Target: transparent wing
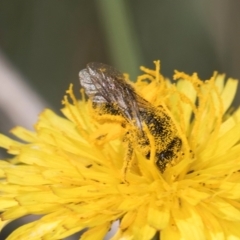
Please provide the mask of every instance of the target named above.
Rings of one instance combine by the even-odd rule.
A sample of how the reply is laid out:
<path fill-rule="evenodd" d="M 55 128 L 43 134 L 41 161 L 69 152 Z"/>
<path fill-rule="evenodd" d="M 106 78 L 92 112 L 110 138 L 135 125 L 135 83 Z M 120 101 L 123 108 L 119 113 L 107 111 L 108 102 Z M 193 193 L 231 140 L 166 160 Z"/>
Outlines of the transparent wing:
<path fill-rule="evenodd" d="M 125 81 L 123 74 L 119 72 L 114 68 L 110 66 L 100 63 L 89 63 L 86 69 L 81 70 L 79 74 L 81 84 L 85 90 L 86 94 L 91 97 L 93 102 L 100 104 L 105 102 L 108 103 L 113 104 L 118 107 L 120 111 L 127 120 L 135 125 L 142 131 L 142 122 L 143 120 L 140 113 L 140 109 L 145 109 L 148 102 L 141 97 L 137 94 L 132 86 Z"/>

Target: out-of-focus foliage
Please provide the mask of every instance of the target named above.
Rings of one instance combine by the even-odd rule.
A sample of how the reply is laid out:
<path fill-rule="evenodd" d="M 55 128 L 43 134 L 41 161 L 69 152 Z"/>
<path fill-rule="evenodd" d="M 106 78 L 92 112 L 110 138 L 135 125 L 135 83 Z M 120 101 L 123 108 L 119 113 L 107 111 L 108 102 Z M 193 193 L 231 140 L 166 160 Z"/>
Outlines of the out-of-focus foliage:
<path fill-rule="evenodd" d="M 240 38 L 240 17 L 237 11 L 240 3 L 231 1 L 215 0 L 210 2 L 206 0 L 199 2 L 186 0 L 174 2 L 153 0 L 149 1 L 125 0 L 111 2 L 107 0 L 95 1 L 60 1 L 56 0 L 48 1 L 36 1 L 26 0 L 20 1 L 10 0 L 0 2 L 0 46 L 8 57 L 20 70 L 26 77 L 34 88 L 42 94 L 44 98 L 58 107 L 64 91 L 70 82 L 78 84 L 77 72 L 88 62 L 93 61 L 103 62 L 113 65 L 123 71 L 132 73 L 133 79 L 139 71 L 134 68 L 140 64 L 150 66 L 153 59 L 159 59 L 164 63 L 162 67 L 163 74 L 171 77 L 173 67 L 189 72 L 197 71 L 203 79 L 210 76 L 215 69 L 237 78 L 240 77 L 238 65 L 240 54 L 239 42 Z"/>

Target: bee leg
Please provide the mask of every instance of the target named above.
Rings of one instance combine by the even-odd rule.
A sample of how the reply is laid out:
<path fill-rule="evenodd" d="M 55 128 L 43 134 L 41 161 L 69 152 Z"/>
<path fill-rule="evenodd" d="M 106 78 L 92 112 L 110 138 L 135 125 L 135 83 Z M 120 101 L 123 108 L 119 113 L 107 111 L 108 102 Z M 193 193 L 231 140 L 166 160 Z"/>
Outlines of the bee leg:
<path fill-rule="evenodd" d="M 133 146 L 131 142 L 129 140 L 127 143 L 127 150 L 125 158 L 123 163 L 122 172 L 122 176 L 123 182 L 128 183 L 126 179 L 127 172 L 128 172 L 131 167 L 133 160 L 134 156 L 133 151 Z"/>
<path fill-rule="evenodd" d="M 180 151 L 182 145 L 182 141 L 180 138 L 176 137 L 167 145 L 167 146 L 165 150 L 157 154 L 156 155 L 157 161 L 156 159 L 156 164 L 159 169 L 160 169 L 161 173 L 163 173 L 165 171 L 167 164 L 173 160 L 178 156 L 178 152 Z"/>

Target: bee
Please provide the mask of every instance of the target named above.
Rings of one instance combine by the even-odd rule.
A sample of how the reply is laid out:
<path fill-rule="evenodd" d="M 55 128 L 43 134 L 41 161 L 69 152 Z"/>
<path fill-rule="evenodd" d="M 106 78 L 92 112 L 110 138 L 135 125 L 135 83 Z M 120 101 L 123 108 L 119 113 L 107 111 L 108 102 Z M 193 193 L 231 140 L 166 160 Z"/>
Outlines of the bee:
<path fill-rule="evenodd" d="M 87 64 L 87 67 L 79 72 L 80 85 L 84 88 L 86 94 L 90 99 L 92 103 L 92 108 L 101 116 L 108 115 L 117 116 L 121 116 L 123 120 L 122 127 L 126 128 L 124 139 L 127 144 L 126 163 L 123 170 L 125 173 L 134 157 L 134 148 L 136 148 L 148 159 L 154 159 L 155 164 L 162 174 L 165 171 L 167 164 L 172 162 L 173 159 L 177 157 L 182 145 L 182 141 L 178 135 L 176 127 L 170 116 L 168 115 L 163 106 L 154 106 L 138 94 L 133 86 L 125 80 L 124 75 L 114 68 L 105 64 L 92 62 L 92 63 Z"/>

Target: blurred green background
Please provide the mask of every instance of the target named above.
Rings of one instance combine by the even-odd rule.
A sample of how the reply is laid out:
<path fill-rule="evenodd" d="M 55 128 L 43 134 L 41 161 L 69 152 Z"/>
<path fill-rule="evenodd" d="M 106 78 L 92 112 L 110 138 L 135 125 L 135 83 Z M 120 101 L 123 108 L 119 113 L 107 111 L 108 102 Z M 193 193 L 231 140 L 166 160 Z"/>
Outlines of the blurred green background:
<path fill-rule="evenodd" d="M 49 106 L 58 111 L 64 94 L 70 83 L 74 83 L 75 89 L 79 88 L 78 72 L 85 67 L 88 62 L 95 61 L 106 63 L 114 66 L 121 71 L 130 73 L 130 77 L 133 81 L 139 73 L 139 66 L 144 65 L 148 67 L 153 67 L 153 60 L 161 59 L 163 74 L 168 77 L 172 76 L 174 69 L 182 70 L 190 74 L 197 71 L 201 79 L 208 79 L 215 70 L 228 76 L 240 79 L 240 17 L 239 13 L 240 1 L 212 0 L 193 1 L 189 0 L 173 1 L 159 0 L 49 0 L 0 0 L 0 53 L 21 75 L 29 87 L 44 100 L 44 106 Z M 13 121 L 0 105 L 0 132 L 7 132 L 13 125 Z M 13 104 L 27 114 L 28 109 L 15 99 Z M 6 83 L 6 79 L 0 78 L 0 91 Z M 238 97 L 235 101 L 235 106 L 239 105 L 240 100 L 238 91 Z M 7 90 L 11 96 L 11 88 Z M 18 119 L 17 113 L 14 118 Z M 9 101 L 13 101 L 10 96 Z"/>
<path fill-rule="evenodd" d="M 43 0 L 0 0 L 0 48 L 7 57 L 25 77 L 29 84 L 48 102 L 57 109 L 61 106 L 60 101 L 70 82 L 74 83 L 75 87 L 79 87 L 78 78 L 78 73 L 89 61 L 98 61 L 113 65 L 122 71 L 129 72 L 133 80 L 139 72 L 139 65 L 153 66 L 152 61 L 158 59 L 162 61 L 162 73 L 171 78 L 174 69 L 182 70 L 188 73 L 198 72 L 201 78 L 209 78 L 214 70 L 226 73 L 230 77 L 240 78 L 240 17 L 239 13 L 240 1 L 209 0 L 195 1 L 190 0 L 172 1 L 151 0 L 147 1 L 139 0 L 90 0 L 53 0 L 49 1 Z"/>

